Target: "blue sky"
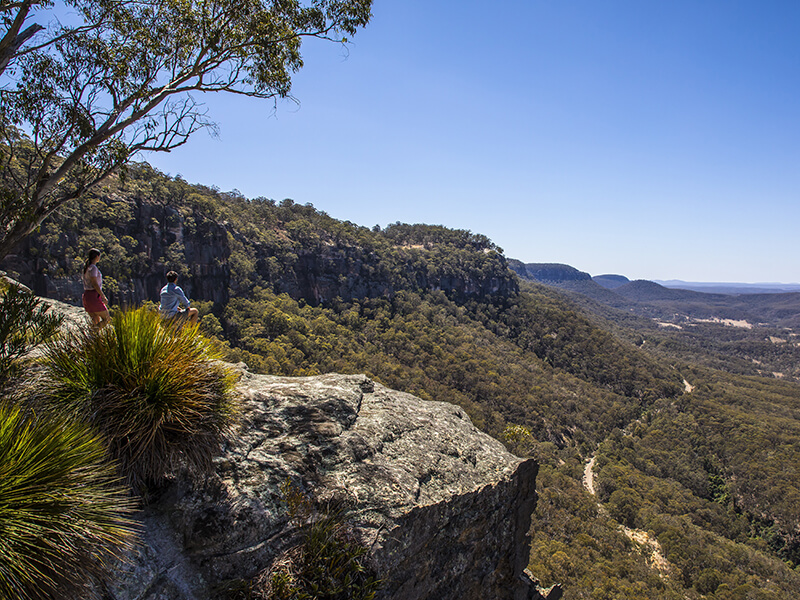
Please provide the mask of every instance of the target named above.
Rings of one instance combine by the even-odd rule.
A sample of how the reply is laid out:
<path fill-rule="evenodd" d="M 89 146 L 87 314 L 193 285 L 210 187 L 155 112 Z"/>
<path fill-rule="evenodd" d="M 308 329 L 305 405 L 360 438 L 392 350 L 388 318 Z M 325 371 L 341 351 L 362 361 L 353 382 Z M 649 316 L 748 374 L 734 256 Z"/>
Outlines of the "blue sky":
<path fill-rule="evenodd" d="M 564 262 L 592 274 L 619 273 L 631 278 L 755 282 L 800 282 L 800 36 L 800 3 L 795 0 L 702 0 L 659 2 L 652 0 L 375 0 L 372 23 L 355 37 L 347 52 L 335 44 L 306 43 L 304 68 L 294 78 L 295 105 L 216 95 L 202 98 L 221 131 L 218 139 L 201 132 L 173 153 L 144 156 L 154 167 L 194 182 L 258 196 L 309 203 L 337 218 L 368 226 L 396 222 L 440 224 L 486 234 L 509 256 L 528 262 Z"/>

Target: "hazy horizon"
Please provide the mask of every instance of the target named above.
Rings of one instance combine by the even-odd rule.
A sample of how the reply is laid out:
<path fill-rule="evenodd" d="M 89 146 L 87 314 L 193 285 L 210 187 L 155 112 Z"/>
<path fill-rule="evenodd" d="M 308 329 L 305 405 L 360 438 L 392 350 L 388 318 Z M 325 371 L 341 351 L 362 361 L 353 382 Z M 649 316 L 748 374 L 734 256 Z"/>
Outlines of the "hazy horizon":
<path fill-rule="evenodd" d="M 637 279 L 642 280 L 651 281 L 662 285 L 667 284 L 680 284 L 697 285 L 720 286 L 775 286 L 800 287 L 800 282 L 760 281 L 747 282 L 743 281 L 693 281 L 676 278 L 665 279 L 644 277 L 640 278 L 634 278 L 620 272 L 612 272 L 592 273 L 580 268 L 578 265 L 571 265 L 563 262 L 555 261 L 546 263 L 542 263 L 538 261 L 528 261 L 522 260 L 516 257 L 506 256 L 507 259 L 519 260 L 526 264 L 542 264 L 565 265 L 587 273 L 592 277 L 605 276 L 622 276 L 626 277 L 632 281 Z"/>

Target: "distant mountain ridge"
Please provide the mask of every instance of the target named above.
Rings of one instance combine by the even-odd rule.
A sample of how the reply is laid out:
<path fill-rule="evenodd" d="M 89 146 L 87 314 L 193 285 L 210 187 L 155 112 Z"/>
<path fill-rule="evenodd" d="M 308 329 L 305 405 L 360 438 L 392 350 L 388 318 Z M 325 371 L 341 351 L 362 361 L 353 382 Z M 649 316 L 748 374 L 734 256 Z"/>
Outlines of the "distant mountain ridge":
<path fill-rule="evenodd" d="M 517 292 L 517 280 L 507 267 L 505 256 L 486 236 L 431 225 L 395 223 L 377 231 L 334 219 L 310 205 L 299 205 L 288 199 L 278 202 L 265 199 L 249 200 L 241 196 L 165 178 L 144 164 L 130 168 L 125 181 L 115 178 L 80 206 L 69 206 L 52 218 L 2 261 L 1 267 L 39 295 L 78 305 L 83 290 L 79 275 L 86 247 L 98 247 L 103 253 L 104 290 L 113 304 L 130 305 L 157 299 L 167 270 L 178 271 L 185 294 L 194 300 L 212 302 L 217 308 L 227 305 L 232 297 L 249 297 L 256 289 L 267 289 L 316 306 L 364 298 L 391 298 L 401 291 L 419 290 L 440 291 L 451 297 L 481 299 L 496 295 L 507 296 Z"/>
<path fill-rule="evenodd" d="M 631 281 L 628 278 L 622 275 L 610 274 L 605 274 L 592 277 L 593 280 L 602 286 L 608 289 L 614 289 Z"/>
<path fill-rule="evenodd" d="M 800 283 L 769 283 L 765 282 L 759 283 L 713 282 L 690 282 L 679 280 L 652 280 L 656 283 L 668 288 L 677 288 L 701 292 L 733 295 L 738 294 L 756 294 L 779 293 L 800 292 Z"/>
<path fill-rule="evenodd" d="M 686 284 L 678 280 L 663 282 L 644 280 L 631 280 L 620 274 L 602 274 L 594 277 L 570 265 L 546 263 L 526 263 L 508 258 L 508 265 L 523 279 L 562 289 L 615 309 L 620 309 L 651 319 L 679 324 L 686 319 L 713 319 L 744 322 L 751 326 L 756 324 L 778 327 L 800 328 L 800 284 L 742 284 L 732 283 L 720 284 L 708 283 Z"/>
<path fill-rule="evenodd" d="M 508 266 L 523 278 L 543 282 L 583 281 L 592 279 L 590 275 L 566 264 L 554 263 L 523 263 L 520 260 L 508 259 Z"/>
<path fill-rule="evenodd" d="M 524 279 L 545 283 L 556 284 L 562 284 L 566 282 L 585 281 L 591 280 L 606 289 L 613 290 L 632 282 L 628 277 L 618 274 L 604 274 L 593 276 L 567 264 L 557 263 L 526 263 L 517 259 L 508 259 L 508 266 Z M 724 294 L 728 295 L 784 293 L 800 292 L 800 283 L 761 282 L 757 283 L 723 282 L 690 282 L 676 279 L 666 280 L 638 280 L 651 282 L 668 289 L 678 289 L 711 294 Z"/>

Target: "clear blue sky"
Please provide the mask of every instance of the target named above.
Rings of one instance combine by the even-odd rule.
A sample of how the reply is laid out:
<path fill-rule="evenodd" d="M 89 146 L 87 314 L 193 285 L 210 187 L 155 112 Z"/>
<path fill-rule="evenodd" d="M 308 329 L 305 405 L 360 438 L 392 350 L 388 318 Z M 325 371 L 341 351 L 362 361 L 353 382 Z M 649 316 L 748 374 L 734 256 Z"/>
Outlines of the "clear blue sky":
<path fill-rule="evenodd" d="M 204 98 L 222 133 L 217 140 L 202 132 L 174 153 L 143 157 L 164 172 L 247 195 L 309 203 L 335 217 L 367 226 L 396 222 L 440 224 L 486 234 L 510 256 L 528 262 L 564 262 L 592 274 L 619 273 L 631 278 L 755 282 L 800 282 L 800 0 L 672 0 L 375 0 L 372 23 L 355 37 L 346 55 L 338 45 L 317 43 L 305 45 L 306 66 L 294 79 L 293 94 L 301 103 L 279 102 L 275 112 L 269 102 L 215 95 Z"/>

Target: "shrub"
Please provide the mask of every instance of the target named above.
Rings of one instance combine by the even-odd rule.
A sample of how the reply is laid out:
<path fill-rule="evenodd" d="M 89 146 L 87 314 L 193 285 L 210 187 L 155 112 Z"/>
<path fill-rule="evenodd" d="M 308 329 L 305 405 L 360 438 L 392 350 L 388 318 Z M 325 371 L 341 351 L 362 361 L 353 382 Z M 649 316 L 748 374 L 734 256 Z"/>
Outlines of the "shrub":
<path fill-rule="evenodd" d="M 535 447 L 535 441 L 529 428 L 521 425 L 513 424 L 508 424 L 502 432 L 502 439 L 506 444 L 507 448 L 512 452 L 518 456 L 530 456 Z"/>
<path fill-rule="evenodd" d="M 14 285 L 7 285 L 0 298 L 0 383 L 15 373 L 17 360 L 32 348 L 47 340 L 57 331 L 63 320 L 63 316 L 48 311 L 48 306 L 42 306 L 41 300 L 25 289 Z"/>
<path fill-rule="evenodd" d="M 356 539 L 342 506 L 331 503 L 319 506 L 287 480 L 281 490 L 288 507 L 290 520 L 300 533 L 300 543 L 287 551 L 276 560 L 271 569 L 263 573 L 254 581 L 239 587 L 234 594 L 234 598 L 250 600 L 309 600 L 313 599 L 336 600 L 372 600 L 380 586 L 380 582 L 375 576 L 368 564 L 368 549 Z"/>
<path fill-rule="evenodd" d="M 145 308 L 115 312 L 111 326 L 97 332 L 84 329 L 48 346 L 45 358 L 44 401 L 56 409 L 89 422 L 105 439 L 111 456 L 117 460 L 128 483 L 137 491 L 184 466 L 196 472 L 210 470 L 212 456 L 218 451 L 222 435 L 233 417 L 232 376 L 216 358 L 209 342 L 198 333 L 197 327 L 166 322 L 156 313 Z"/>
<path fill-rule="evenodd" d="M 133 507 L 128 491 L 119 482 L 113 466 L 106 460 L 103 444 L 82 424 L 35 417 L 3 402 L 0 406 L 0 598 L 30 600 L 70 599 L 91 593 L 91 582 L 103 577 L 114 564 L 122 552 L 131 546 L 135 536 L 134 526 L 129 517 Z"/>

